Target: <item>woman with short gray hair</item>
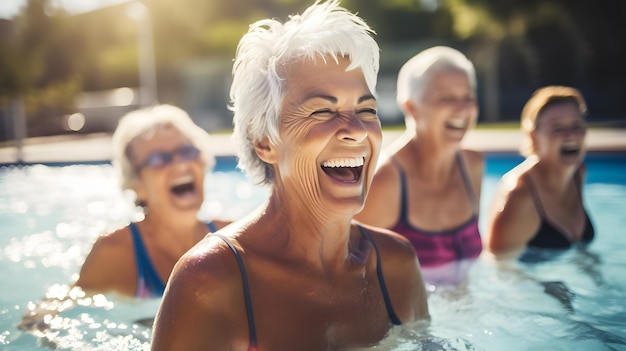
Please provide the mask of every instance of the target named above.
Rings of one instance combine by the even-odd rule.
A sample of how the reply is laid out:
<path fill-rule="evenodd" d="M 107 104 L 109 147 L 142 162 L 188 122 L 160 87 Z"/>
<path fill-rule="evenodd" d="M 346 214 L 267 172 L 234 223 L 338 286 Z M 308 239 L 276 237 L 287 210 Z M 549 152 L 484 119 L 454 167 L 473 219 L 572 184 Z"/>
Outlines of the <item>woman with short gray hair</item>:
<path fill-rule="evenodd" d="M 253 24 L 240 42 L 234 64 L 231 94 L 236 140 L 240 142 L 240 166 L 254 179 L 271 187 L 268 201 L 247 218 L 207 237 L 179 261 L 169 283 L 155 323 L 152 346 L 154 350 L 336 350 L 375 345 L 385 337 L 392 326 L 429 318 L 425 290 L 415 253 L 405 239 L 389 231 L 358 224 L 351 219 L 363 206 L 379 153 L 382 135 L 374 91 L 378 66 L 378 46 L 370 36 L 370 29 L 363 20 L 339 6 L 337 1 L 316 3 L 283 24 L 275 20 L 263 20 Z"/>

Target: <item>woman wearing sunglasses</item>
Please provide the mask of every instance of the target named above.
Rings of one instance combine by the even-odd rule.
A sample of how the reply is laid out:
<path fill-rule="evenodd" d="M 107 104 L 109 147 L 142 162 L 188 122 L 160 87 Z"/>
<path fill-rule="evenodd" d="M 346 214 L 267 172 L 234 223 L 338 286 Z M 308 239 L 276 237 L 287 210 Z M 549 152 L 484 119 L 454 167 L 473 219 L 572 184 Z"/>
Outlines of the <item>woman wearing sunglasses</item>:
<path fill-rule="evenodd" d="M 110 234 L 98 238 L 83 265 L 76 285 L 88 292 L 113 292 L 141 298 L 162 296 L 168 278 L 176 261 L 205 235 L 224 226 L 229 222 L 217 221 L 205 222 L 196 218 L 204 199 L 203 183 L 205 172 L 210 171 L 214 164 L 214 157 L 206 148 L 210 143 L 208 134 L 194 123 L 184 110 L 168 105 L 161 105 L 132 112 L 122 118 L 113 136 L 113 164 L 118 173 L 122 188 L 136 192 L 136 203 L 144 209 L 143 220 L 132 223 Z"/>
<path fill-rule="evenodd" d="M 47 328 L 45 316 L 53 316 L 75 305 L 76 299 L 88 294 L 109 293 L 138 298 L 161 297 L 170 273 L 178 259 L 209 232 L 213 232 L 231 223 L 226 221 L 200 221 L 197 216 L 204 199 L 203 187 L 204 175 L 211 170 L 214 164 L 214 156 L 206 149 L 210 144 L 209 135 L 194 123 L 185 111 L 171 105 L 160 105 L 131 112 L 121 119 L 112 139 L 113 149 L 113 162 L 122 188 L 134 191 L 137 205 L 144 209 L 139 220 L 97 239 L 81 268 L 79 279 L 64 297 L 46 299 L 26 312 L 18 328 L 27 330 Z"/>

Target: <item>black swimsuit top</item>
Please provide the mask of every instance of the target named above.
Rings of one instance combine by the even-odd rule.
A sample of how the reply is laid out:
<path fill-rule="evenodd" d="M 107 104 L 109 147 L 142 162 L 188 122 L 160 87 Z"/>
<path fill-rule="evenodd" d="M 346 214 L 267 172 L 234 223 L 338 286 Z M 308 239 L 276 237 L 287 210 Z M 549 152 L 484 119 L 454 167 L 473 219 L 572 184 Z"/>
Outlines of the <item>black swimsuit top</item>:
<path fill-rule="evenodd" d="M 529 176 L 525 176 L 524 180 L 528 186 L 534 203 L 541 220 L 540 226 L 533 238 L 528 242 L 527 246 L 539 248 L 558 249 L 566 249 L 577 243 L 571 241 L 560 226 L 554 225 L 547 217 L 544 209 L 542 205 L 536 189 Z M 586 210 L 582 207 L 585 214 L 586 221 L 583 234 L 578 243 L 587 244 L 593 240 L 595 233 L 593 225 L 590 220 Z"/>
<path fill-rule="evenodd" d="M 249 351 L 254 351 L 258 350 L 257 343 L 256 330 L 254 320 L 248 280 L 242 256 L 232 242 L 226 237 L 220 234 L 210 234 L 220 238 L 226 243 L 233 252 L 235 256 L 241 273 L 242 279 L 245 307 L 246 308 L 249 331 Z M 401 322 L 395 313 L 388 292 L 384 279 L 382 270 L 382 266 L 378 249 L 375 243 L 370 237 L 366 230 L 359 225 L 359 230 L 366 239 L 372 243 L 376 254 L 377 268 L 377 274 L 381 290 L 391 323 L 394 325 L 401 325 Z"/>

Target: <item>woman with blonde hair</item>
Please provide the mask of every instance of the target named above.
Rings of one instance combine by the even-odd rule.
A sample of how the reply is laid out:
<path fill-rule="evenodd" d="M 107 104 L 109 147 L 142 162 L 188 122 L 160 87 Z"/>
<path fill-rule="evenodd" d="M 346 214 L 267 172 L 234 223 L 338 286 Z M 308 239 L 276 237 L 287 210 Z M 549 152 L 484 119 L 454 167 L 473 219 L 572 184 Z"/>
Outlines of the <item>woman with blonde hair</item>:
<path fill-rule="evenodd" d="M 562 86 L 548 86 L 537 90 L 527 102 L 521 114 L 521 127 L 524 134 L 524 142 L 522 152 L 526 159 L 502 177 L 490 210 L 486 236 L 486 248 L 498 257 L 519 257 L 527 247 L 555 249 L 565 249 L 575 246 L 586 245 L 594 239 L 594 229 L 583 202 L 583 188 L 585 176 L 584 158 L 586 151 L 585 140 L 587 129 L 585 118 L 587 114 L 587 108 L 581 93 L 574 88 Z"/>

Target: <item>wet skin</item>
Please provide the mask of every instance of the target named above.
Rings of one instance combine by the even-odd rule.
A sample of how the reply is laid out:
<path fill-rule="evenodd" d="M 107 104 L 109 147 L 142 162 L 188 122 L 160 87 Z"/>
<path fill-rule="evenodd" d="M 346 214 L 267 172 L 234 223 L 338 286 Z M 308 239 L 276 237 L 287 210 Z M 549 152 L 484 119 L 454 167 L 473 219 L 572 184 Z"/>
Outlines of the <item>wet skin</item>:
<path fill-rule="evenodd" d="M 376 103 L 359 69 L 346 71 L 349 61 L 342 57 L 337 65 L 329 56 L 326 63 L 319 57 L 314 61 L 305 58 L 279 73 L 286 79 L 279 131 L 280 141 L 272 144 L 267 137 L 254 144 L 259 158 L 273 167 L 275 176 L 268 202 L 245 220 L 237 222 L 219 232 L 231 239 L 242 254 L 247 274 L 260 350 L 339 350 L 358 345 L 372 345 L 382 339 L 391 328 L 376 272 L 376 256 L 370 242 L 366 240 L 352 220 L 352 216 L 362 208 L 376 164 L 382 136 L 376 110 Z M 182 349 L 247 350 L 249 339 L 247 313 L 244 305 L 241 274 L 233 254 L 218 237 L 208 237 L 179 261 L 163 301 L 154 329 L 153 350 Z M 374 228 L 367 229 L 381 252 L 385 277 L 393 306 L 402 322 L 407 322 L 428 317 L 424 288 L 414 251 L 406 240 L 390 232 Z"/>

